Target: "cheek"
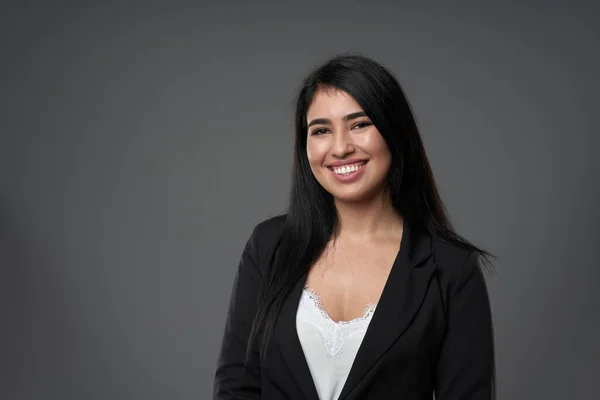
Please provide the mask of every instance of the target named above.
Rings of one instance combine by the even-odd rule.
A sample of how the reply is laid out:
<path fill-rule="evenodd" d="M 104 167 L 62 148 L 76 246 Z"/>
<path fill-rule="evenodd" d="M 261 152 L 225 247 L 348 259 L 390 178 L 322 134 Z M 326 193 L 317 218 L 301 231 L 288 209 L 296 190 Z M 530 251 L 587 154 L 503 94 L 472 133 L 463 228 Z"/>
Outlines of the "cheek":
<path fill-rule="evenodd" d="M 391 156 L 385 141 L 379 132 L 375 129 L 368 134 L 363 136 L 362 139 L 361 147 L 366 151 L 372 156 L 383 157 L 387 158 Z"/>
<path fill-rule="evenodd" d="M 323 161 L 324 153 L 323 146 L 316 142 L 311 140 L 308 140 L 306 149 L 307 155 L 308 160 L 311 165 L 320 165 Z"/>

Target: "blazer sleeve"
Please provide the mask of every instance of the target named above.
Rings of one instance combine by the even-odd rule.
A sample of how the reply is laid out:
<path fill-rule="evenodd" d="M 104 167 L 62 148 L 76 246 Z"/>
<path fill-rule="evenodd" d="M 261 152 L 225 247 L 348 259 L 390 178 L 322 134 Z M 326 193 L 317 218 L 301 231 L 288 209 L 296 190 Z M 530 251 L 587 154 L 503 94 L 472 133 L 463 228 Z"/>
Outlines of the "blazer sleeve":
<path fill-rule="evenodd" d="M 494 347 L 491 308 L 487 288 L 477 253 L 471 253 L 465 262 L 459 274 L 449 285 L 449 290 L 446 333 L 442 345 L 437 367 L 435 398 L 439 400 L 486 400 L 495 399 L 495 370 Z"/>
<path fill-rule="evenodd" d="M 229 400 L 260 399 L 261 395 L 260 378 L 260 369 L 258 351 L 253 350 L 251 358 L 245 368 L 246 350 L 249 336 L 256 310 L 261 278 L 258 262 L 258 225 L 253 231 L 244 248 L 234 280 L 230 298 L 229 305 L 221 347 L 218 359 L 213 390 L 213 400 Z"/>

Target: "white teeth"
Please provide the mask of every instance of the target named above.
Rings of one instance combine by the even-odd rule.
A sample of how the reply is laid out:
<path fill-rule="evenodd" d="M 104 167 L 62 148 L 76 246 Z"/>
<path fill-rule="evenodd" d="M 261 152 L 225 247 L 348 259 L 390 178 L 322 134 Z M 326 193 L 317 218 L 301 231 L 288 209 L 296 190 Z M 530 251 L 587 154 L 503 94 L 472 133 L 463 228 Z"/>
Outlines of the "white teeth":
<path fill-rule="evenodd" d="M 338 167 L 334 167 L 333 170 L 336 174 L 343 175 L 345 175 L 356 171 L 361 168 L 364 164 L 362 165 L 357 165 Z"/>

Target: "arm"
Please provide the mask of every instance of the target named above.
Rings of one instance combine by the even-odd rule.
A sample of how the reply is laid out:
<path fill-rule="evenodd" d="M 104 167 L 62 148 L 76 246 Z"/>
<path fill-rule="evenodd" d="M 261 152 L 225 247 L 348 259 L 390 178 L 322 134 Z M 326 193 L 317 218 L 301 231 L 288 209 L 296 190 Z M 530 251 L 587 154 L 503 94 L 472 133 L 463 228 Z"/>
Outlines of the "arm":
<path fill-rule="evenodd" d="M 257 306 L 260 277 L 258 266 L 257 228 L 255 228 L 245 246 L 233 284 L 223 338 L 219 355 L 215 377 L 213 393 L 213 400 L 225 400 L 260 399 L 261 395 L 260 380 L 260 368 L 257 351 L 254 352 L 246 367 L 244 367 L 248 338 L 252 325 Z"/>
<path fill-rule="evenodd" d="M 489 400 L 495 398 L 495 366 L 491 308 L 486 284 L 481 270 L 477 253 L 472 253 L 465 262 L 458 276 L 450 282 L 446 333 L 438 362 L 435 398 L 439 400 Z"/>

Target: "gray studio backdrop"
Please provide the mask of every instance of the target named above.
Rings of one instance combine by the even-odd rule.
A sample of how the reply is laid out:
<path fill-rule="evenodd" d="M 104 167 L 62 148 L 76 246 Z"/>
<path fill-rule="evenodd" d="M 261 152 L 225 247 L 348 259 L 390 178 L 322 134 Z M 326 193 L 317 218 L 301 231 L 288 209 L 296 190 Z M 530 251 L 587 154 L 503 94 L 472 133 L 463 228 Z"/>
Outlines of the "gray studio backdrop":
<path fill-rule="evenodd" d="M 359 51 L 387 65 L 401 81 L 414 108 L 443 197 L 459 232 L 500 257 L 496 276 L 487 276 L 495 315 L 499 395 L 501 399 L 581 399 L 594 397 L 600 366 L 599 281 L 596 226 L 600 201 L 597 173 L 598 130 L 599 12 L 592 2 L 538 2 L 454 3 L 442 5 L 372 2 L 256 6 L 229 3 L 218 6 L 135 3 L 118 5 L 16 2 L 2 6 L 0 26 L 0 322 L 0 399 L 209 399 L 231 284 L 242 248 L 254 224 L 285 209 L 292 157 L 292 98 L 303 76 L 315 65 L 338 51 Z"/>

